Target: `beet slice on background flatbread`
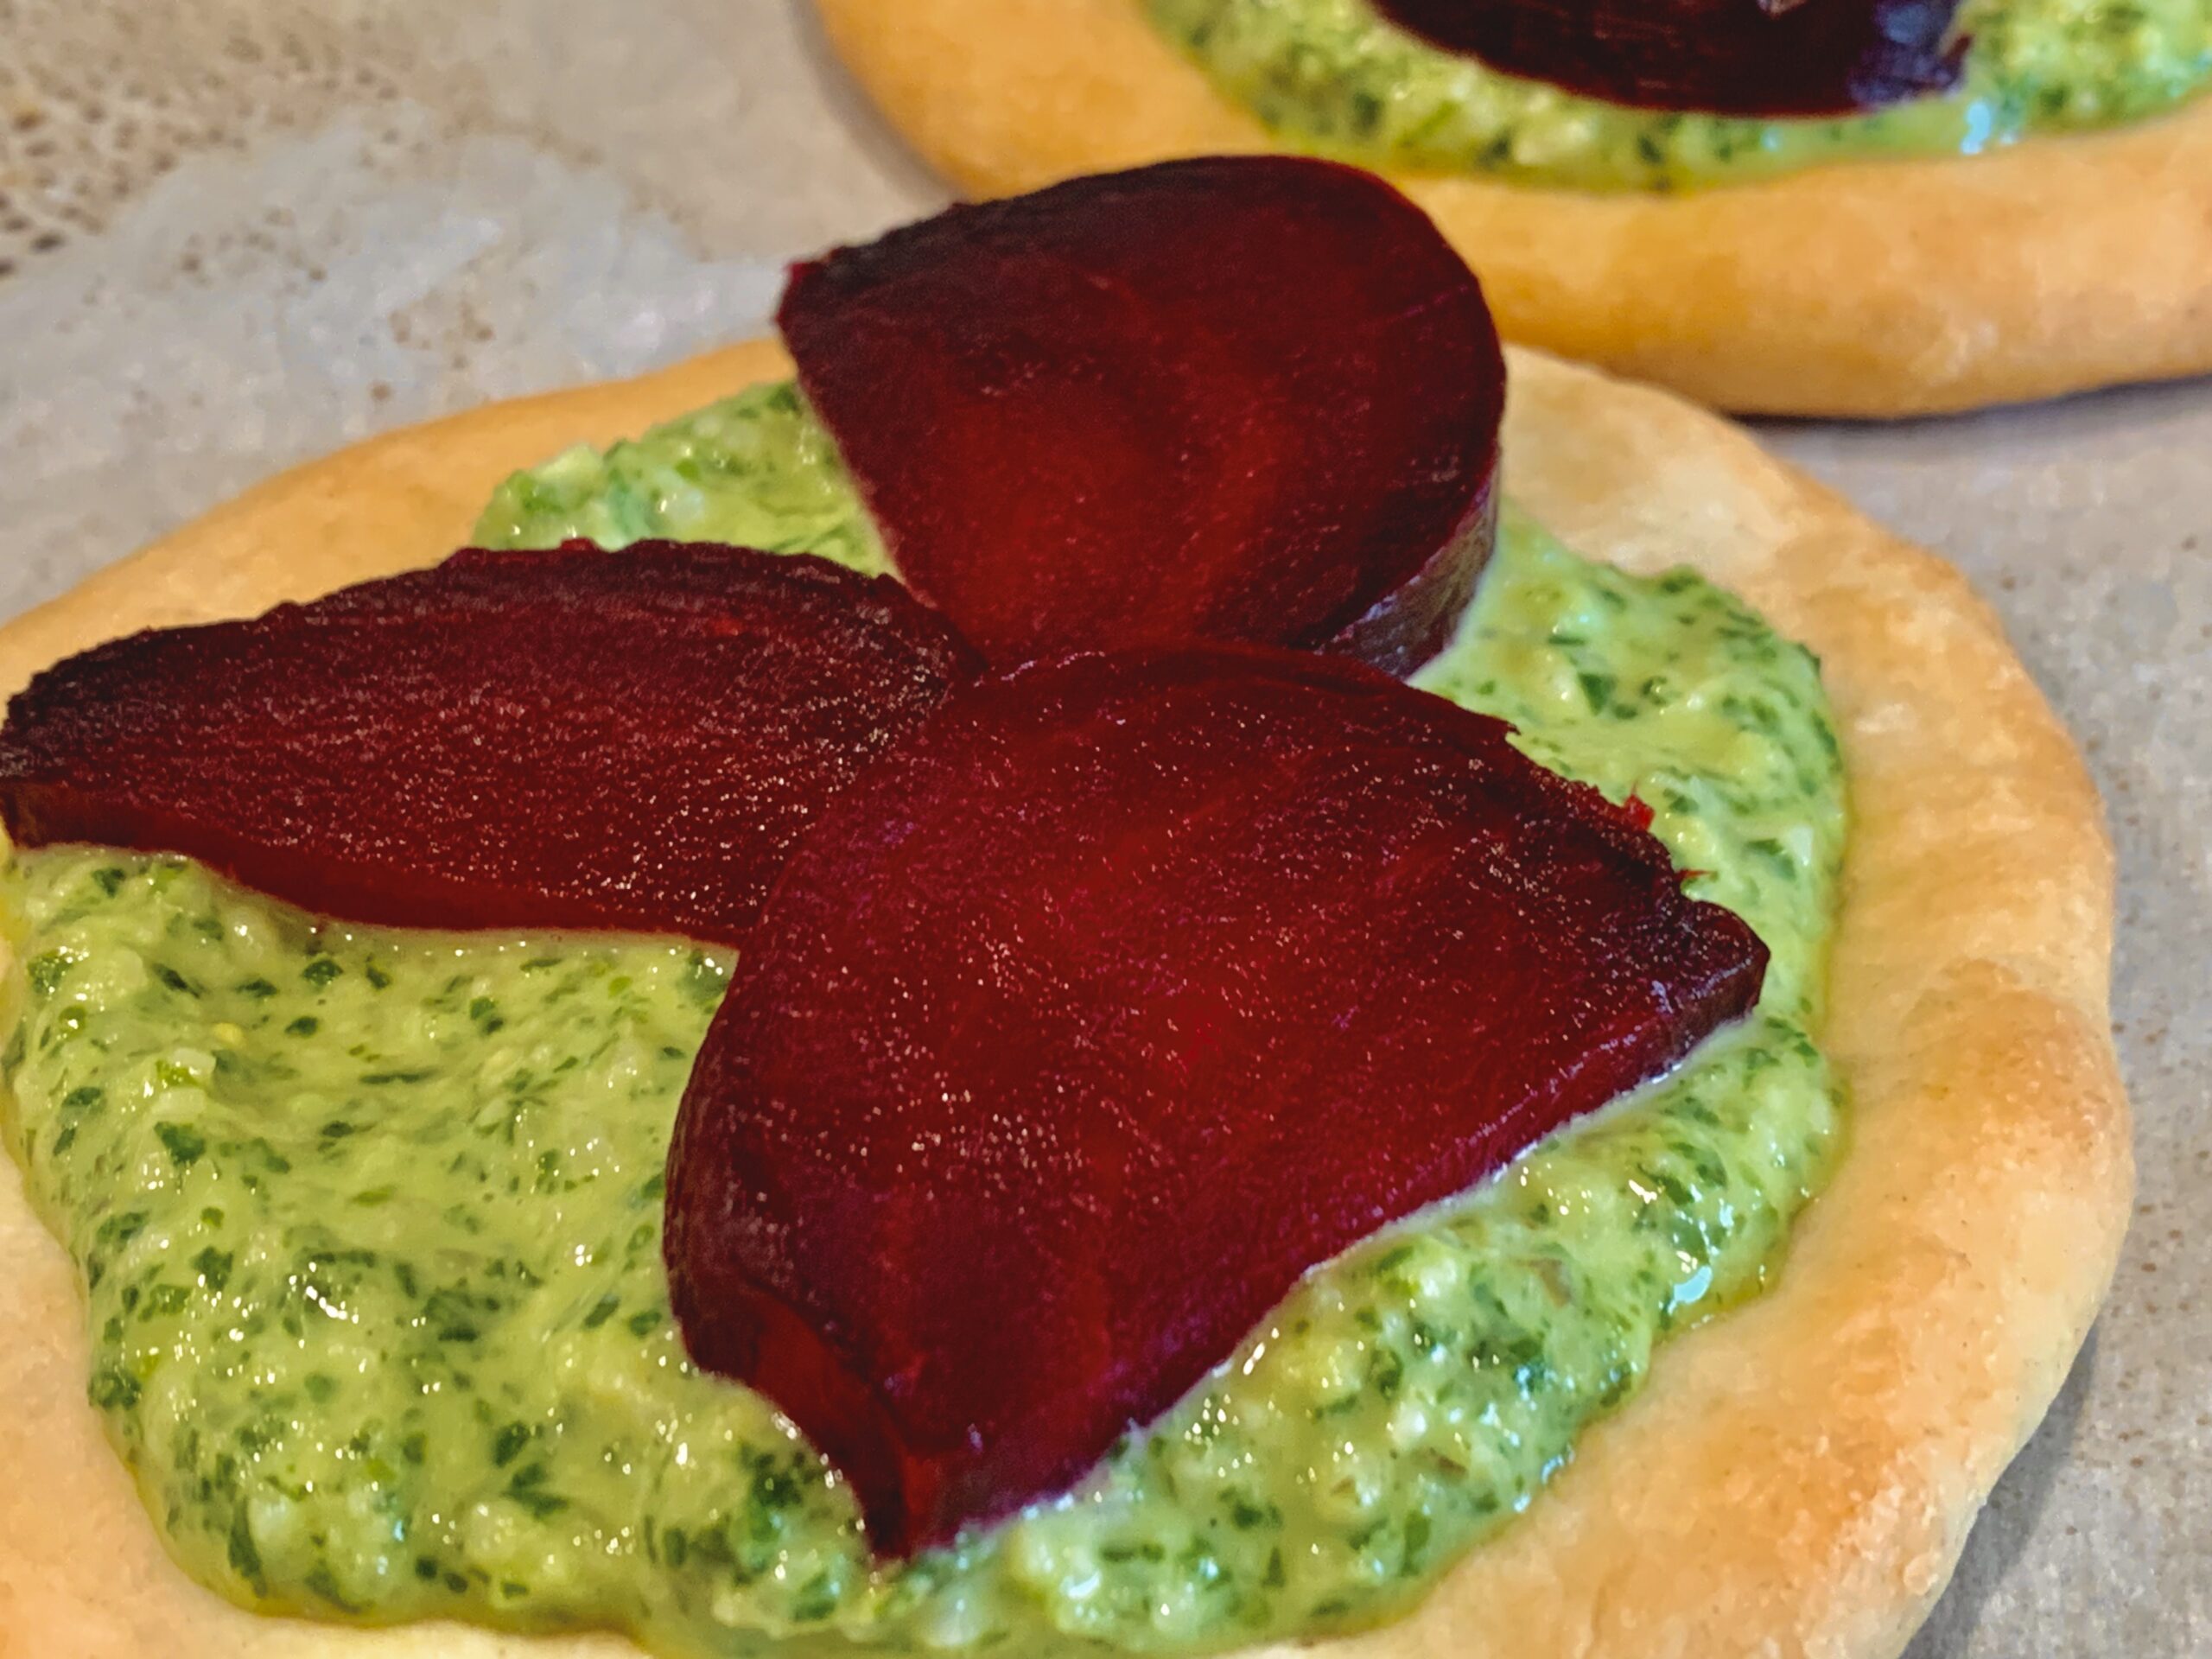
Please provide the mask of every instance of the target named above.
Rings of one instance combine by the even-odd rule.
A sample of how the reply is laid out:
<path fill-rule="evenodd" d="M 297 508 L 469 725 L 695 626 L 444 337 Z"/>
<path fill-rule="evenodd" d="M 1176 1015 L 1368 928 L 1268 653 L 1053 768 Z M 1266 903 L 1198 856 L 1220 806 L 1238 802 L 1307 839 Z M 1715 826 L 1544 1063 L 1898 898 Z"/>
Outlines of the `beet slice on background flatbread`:
<path fill-rule="evenodd" d="M 550 552 L 464 551 L 437 568 L 371 582 L 248 620 L 146 632 L 93 649 L 45 671 L 13 701 L 0 735 L 0 817 L 19 846 L 76 840 L 193 855 L 257 889 L 340 919 L 399 925 L 621 929 L 733 942 L 745 931 L 788 849 L 831 796 L 980 666 L 956 634 L 892 581 L 861 577 L 823 561 L 716 546 L 643 543 L 615 555 L 580 544 Z"/>
<path fill-rule="evenodd" d="M 1843 116 L 1952 89 L 1958 82 L 1965 41 L 1946 41 L 1959 0 L 1376 0 L 1384 16 L 1439 47 L 1478 59 L 1493 68 L 1621 105 L 1745 117 Z"/>
<path fill-rule="evenodd" d="M 1351 664 L 1275 651 L 1201 647 L 1067 659 L 971 683 L 838 799 L 786 867 L 693 1073 L 671 1157 L 666 1246 L 677 1313 L 696 1360 L 766 1391 L 852 1479 L 878 1549 L 903 1554 L 1061 1489 L 1224 1357 L 1300 1274 L 1393 1218 L 1469 1186 L 1566 1122 L 1663 1069 L 1757 999 L 1766 951 L 1737 916 L 1685 896 L 1662 847 L 1595 791 L 1541 770 L 1507 742 L 1505 726 Z"/>
<path fill-rule="evenodd" d="M 1001 668 L 1060 652 L 1209 639 L 1339 651 L 1403 674 L 1444 644 L 1490 551 L 1504 371 L 1496 333 L 1474 276 L 1420 210 L 1380 179 L 1332 163 L 1284 156 L 1188 161 L 1076 181 L 1023 197 L 963 207 L 795 268 L 778 318 L 806 395 L 834 436 L 903 576 Z"/>

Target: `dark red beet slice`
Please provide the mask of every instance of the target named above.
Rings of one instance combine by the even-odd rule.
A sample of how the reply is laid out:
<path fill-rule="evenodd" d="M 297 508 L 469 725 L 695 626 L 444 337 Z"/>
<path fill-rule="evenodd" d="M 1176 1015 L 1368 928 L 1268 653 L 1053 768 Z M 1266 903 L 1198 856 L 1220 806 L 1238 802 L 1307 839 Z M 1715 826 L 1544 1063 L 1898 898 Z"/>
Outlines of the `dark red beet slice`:
<path fill-rule="evenodd" d="M 73 658 L 41 675 L 12 703 L 0 737 L 0 814 L 18 845 L 83 841 L 195 855 L 243 882 L 327 916 L 397 925 L 620 929 L 734 942 L 745 931 L 791 845 L 832 795 L 980 666 L 950 629 L 888 579 L 866 579 L 823 562 L 717 546 L 645 543 L 613 555 L 579 543 L 555 552 L 463 552 L 436 569 L 368 583 L 245 621 L 142 633 Z"/>
<path fill-rule="evenodd" d="M 779 316 L 806 394 L 835 436 L 904 576 L 1001 668 L 1058 652 L 1208 639 L 1337 650 L 1402 674 L 1446 639 L 1491 548 L 1503 368 L 1495 331 L 1474 277 L 1417 207 L 1372 175 L 1314 160 L 1257 157 L 1192 161 L 1076 181 L 1034 194 L 950 212 L 795 269 Z"/>
<path fill-rule="evenodd" d="M 1866 111 L 1955 86 L 1965 41 L 1945 42 L 1959 0 L 1376 0 L 1385 16 L 1441 48 L 1475 57 L 1495 68 L 1612 102 L 1660 109 L 1751 117 L 1836 115 Z"/>
<path fill-rule="evenodd" d="M 1303 1272 L 1395 1217 L 1470 1185 L 1567 1121 L 1662 1070 L 1757 998 L 1766 951 L 1738 917 L 1684 896 L 1662 848 L 1597 793 L 1541 770 L 1508 744 L 1505 727 L 1353 664 L 1273 650 L 1201 648 L 1065 659 L 970 685 L 836 802 L 785 868 L 694 1071 L 671 1157 L 666 1243 L 676 1308 L 695 1359 L 766 1392 L 851 1478 L 879 1549 L 903 1554 L 1065 1487 L 1130 1424 L 1152 1419 L 1226 1356 Z"/>

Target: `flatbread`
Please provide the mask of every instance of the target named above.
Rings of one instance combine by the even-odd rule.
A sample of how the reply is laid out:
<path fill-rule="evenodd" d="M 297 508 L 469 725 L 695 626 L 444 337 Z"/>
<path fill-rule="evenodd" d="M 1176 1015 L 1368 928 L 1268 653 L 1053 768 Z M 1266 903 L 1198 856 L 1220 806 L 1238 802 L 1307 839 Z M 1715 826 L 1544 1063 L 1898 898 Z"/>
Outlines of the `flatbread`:
<path fill-rule="evenodd" d="M 1950 568 L 1889 537 L 1719 420 L 1662 395 L 1524 352 L 1513 353 L 1504 461 L 1509 489 L 1573 546 L 1644 572 L 1688 563 L 1740 592 L 1824 658 L 1854 801 L 1826 1045 L 1852 1096 L 1853 1142 L 1832 1187 L 1805 1215 L 1776 1291 L 1662 1347 L 1646 1389 L 1585 1437 L 1575 1461 L 1526 1515 L 1464 1560 L 1408 1620 L 1333 1646 L 1341 1659 L 1729 1659 L 1894 1656 L 1946 1582 L 1974 1513 L 2062 1382 L 2113 1271 L 2133 1188 L 2127 1120 L 2107 1020 L 2112 863 L 2096 799 L 2075 752 L 1984 607 Z M 67 1261 L 29 1212 L 14 1166 L 0 1159 L 0 1646 L 6 1659 L 304 1659 L 310 1656 L 569 1659 L 632 1652 L 615 1638 L 506 1638 L 440 1624 L 373 1632 L 252 1616 L 193 1586 L 167 1560 L 88 1404 L 83 1313 Z M 132 628 L 236 615 L 443 556 L 503 474 L 582 440 L 604 442 L 789 368 L 776 346 L 755 342 L 638 380 L 501 405 L 378 440 L 276 479 L 0 632 L 0 690 L 61 655 Z"/>
<path fill-rule="evenodd" d="M 1878 416 L 1948 410 L 2212 370 L 2212 94 L 2168 117 L 2094 135 L 2039 137 L 1988 156 L 1827 165 L 1776 180 L 1673 196 L 1543 189 L 1465 175 L 1396 176 L 1474 266 L 1508 338 L 1670 386 L 1711 405 L 1747 412 Z M 1282 148 L 1253 118 L 1225 99 L 1148 23 L 1139 0 L 816 0 L 833 43 L 862 84 L 918 151 L 961 187 L 986 196 L 1019 193 L 1066 177 L 1177 156 Z"/>

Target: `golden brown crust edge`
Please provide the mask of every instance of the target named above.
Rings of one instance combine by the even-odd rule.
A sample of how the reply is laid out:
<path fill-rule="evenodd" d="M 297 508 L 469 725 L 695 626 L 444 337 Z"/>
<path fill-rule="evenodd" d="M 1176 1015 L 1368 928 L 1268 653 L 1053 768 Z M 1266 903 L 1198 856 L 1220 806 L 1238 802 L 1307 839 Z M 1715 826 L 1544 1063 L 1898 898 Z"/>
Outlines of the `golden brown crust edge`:
<path fill-rule="evenodd" d="M 1576 1461 L 1529 1513 L 1464 1560 L 1408 1620 L 1332 1646 L 1344 1659 L 1893 1659 L 1947 1579 L 1974 1512 L 2056 1389 L 2110 1278 L 2132 1191 L 2127 1116 L 2106 1023 L 2111 865 L 2094 797 L 2073 747 L 1963 580 L 1770 460 L 1743 434 L 1662 394 L 1516 352 L 1505 448 L 1510 488 L 1574 546 L 1643 571 L 1688 563 L 1738 589 L 1822 656 L 1850 769 L 1854 813 L 1827 1044 L 1853 1097 L 1854 1145 L 1829 1192 L 1807 1213 L 1775 1292 L 1665 1346 L 1645 1391 L 1585 1439 Z M 518 1638 L 437 1625 L 368 1632 L 253 1617 L 197 1590 L 168 1563 L 86 1403 L 81 1305 L 65 1259 L 29 1217 L 12 1167 L 0 1160 L 0 1656 L 99 1659 L 583 1658 L 631 1651 L 613 1637 Z M 774 347 L 753 344 L 636 381 L 496 407 L 368 443 L 270 482 L 0 632 L 0 689 L 61 654 L 137 626 L 234 613 L 439 556 L 459 541 L 498 478 L 580 439 L 610 439 L 785 368 Z"/>
<path fill-rule="evenodd" d="M 2169 118 L 2101 135 L 2040 139 L 1979 157 L 1834 165 L 1761 183 L 1676 196 L 1583 194 L 1448 176 L 1396 177 L 1476 268 L 1508 338 L 1672 387 L 1710 405 L 1749 412 L 1887 416 L 1948 410 L 2212 371 L 2212 96 Z M 1140 0 L 816 0 L 831 41 L 863 86 L 920 153 L 964 189 L 993 195 L 1169 156 L 1281 148 L 1255 121 L 1222 97 L 1142 17 Z"/>

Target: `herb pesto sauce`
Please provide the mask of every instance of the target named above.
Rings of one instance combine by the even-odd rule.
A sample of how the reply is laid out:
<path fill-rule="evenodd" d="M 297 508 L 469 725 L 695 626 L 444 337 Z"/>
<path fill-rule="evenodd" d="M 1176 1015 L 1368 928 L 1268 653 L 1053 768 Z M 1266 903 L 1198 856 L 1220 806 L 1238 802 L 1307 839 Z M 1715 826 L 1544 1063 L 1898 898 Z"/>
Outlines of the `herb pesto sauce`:
<path fill-rule="evenodd" d="M 613 1625 L 671 1655 L 904 1649 L 1194 1650 L 1374 1622 L 1418 1593 L 1467 1545 L 1531 1501 L 1586 1424 L 1634 1389 L 1660 1337 L 1761 1286 L 1839 1145 L 1836 1091 L 1815 1041 L 1845 823 L 1840 760 L 1813 661 L 1729 595 L 1688 573 L 1640 580 L 1575 557 L 1515 514 L 1454 645 L 1420 677 L 1429 689 L 1516 721 L 1531 753 L 1619 798 L 1637 794 L 1697 892 L 1743 912 L 1774 952 L 1761 1007 L 1667 1078 L 1569 1129 L 1476 1192 L 1408 1220 L 1313 1273 L 1190 1399 L 1115 1450 L 1077 1491 L 903 1566 L 872 1564 L 844 1486 L 764 1400 L 690 1368 L 669 1317 L 660 1251 L 663 1164 L 683 1085 L 732 964 L 683 942 L 411 934 L 320 923 L 177 860 L 60 848 L 15 861 L 9 925 L 27 977 L 4 1127 L 35 1202 L 81 1268 L 94 1344 L 90 1392 L 175 1554 L 198 1579 L 250 1605 L 380 1622 L 442 1614 L 527 1629 Z M 866 563 L 881 556 L 804 406 L 781 389 L 748 392 L 601 458 L 575 452 L 501 491 L 491 540 L 738 533 Z"/>
<path fill-rule="evenodd" d="M 1369 165 L 1432 172 L 1482 172 L 1525 183 L 1587 189 L 1671 189 L 1755 179 L 1831 160 L 1978 152 L 2034 133 L 2100 127 L 2160 114 L 2202 91 L 2212 72 L 2212 0 L 1964 0 L 1955 27 L 1971 38 L 1963 83 L 1955 92 L 1847 118 L 1732 118 L 1622 106 L 1506 73 L 1435 48 L 1387 22 L 1369 0 L 1141 0 L 1156 25 L 1205 71 L 1220 92 L 1255 115 L 1286 143 Z"/>

